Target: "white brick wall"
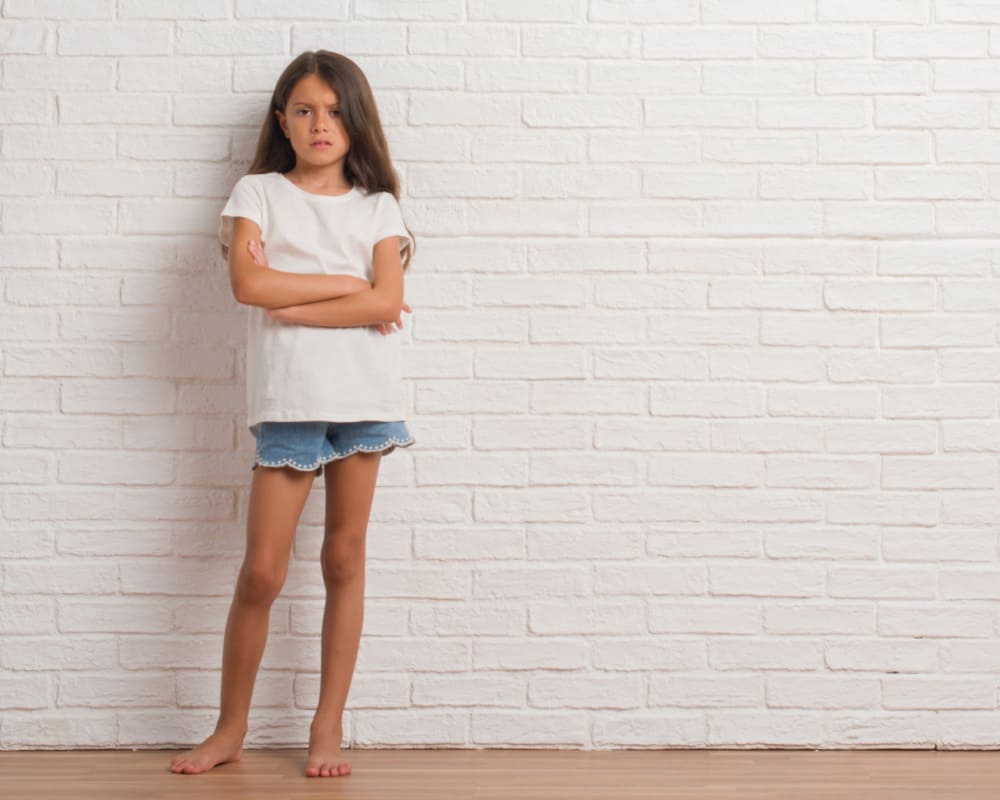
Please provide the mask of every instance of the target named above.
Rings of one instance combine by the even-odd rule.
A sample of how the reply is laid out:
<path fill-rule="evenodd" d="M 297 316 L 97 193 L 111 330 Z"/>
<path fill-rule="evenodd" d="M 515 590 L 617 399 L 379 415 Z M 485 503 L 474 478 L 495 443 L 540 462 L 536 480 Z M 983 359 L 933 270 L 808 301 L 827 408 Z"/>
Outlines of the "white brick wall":
<path fill-rule="evenodd" d="M 998 491 L 1000 342 L 1000 1 L 974 0 L 455 0 L 294 4 L 264 1 L 3 0 L 0 77 L 0 413 L 0 747 L 169 747 L 199 741 L 215 723 L 224 620 L 243 546 L 253 440 L 243 426 L 245 309 L 233 300 L 215 238 L 218 210 L 251 155 L 263 108 L 279 71 L 300 50 L 324 47 L 351 55 L 372 81 L 403 184 L 403 210 L 420 243 L 406 295 L 415 312 L 403 334 L 415 446 L 385 459 L 370 526 L 366 626 L 344 727 L 354 746 L 992 747 L 999 742 L 1000 592 Z M 309 499 L 257 682 L 248 745 L 304 746 L 318 691 L 323 482 Z"/>

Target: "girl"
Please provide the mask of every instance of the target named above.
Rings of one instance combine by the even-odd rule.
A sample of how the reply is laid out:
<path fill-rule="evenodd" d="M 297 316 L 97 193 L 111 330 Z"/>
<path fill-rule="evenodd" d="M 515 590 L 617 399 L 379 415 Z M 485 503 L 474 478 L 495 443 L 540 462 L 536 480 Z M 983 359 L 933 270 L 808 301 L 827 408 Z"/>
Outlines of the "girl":
<path fill-rule="evenodd" d="M 398 337 L 391 336 L 393 323 L 402 328 L 403 278 L 415 245 L 397 205 L 398 184 L 370 86 L 358 66 L 343 55 L 322 50 L 302 53 L 288 65 L 276 83 L 251 168 L 237 183 L 220 216 L 219 232 L 236 300 L 250 306 L 246 359 L 248 425 L 256 441 L 248 514 L 246 554 L 237 581 L 225 631 L 220 710 L 215 730 L 203 743 L 171 760 L 174 773 L 198 773 L 240 758 L 253 688 L 266 639 L 270 607 L 283 585 L 295 529 L 316 475 L 325 472 L 326 512 L 321 564 L 327 596 L 322 626 L 321 687 L 310 734 L 306 776 L 350 775 L 351 767 L 341 752 L 342 716 L 354 669 L 363 620 L 365 537 L 381 455 L 415 444 L 404 421 L 406 406 L 400 373 Z"/>

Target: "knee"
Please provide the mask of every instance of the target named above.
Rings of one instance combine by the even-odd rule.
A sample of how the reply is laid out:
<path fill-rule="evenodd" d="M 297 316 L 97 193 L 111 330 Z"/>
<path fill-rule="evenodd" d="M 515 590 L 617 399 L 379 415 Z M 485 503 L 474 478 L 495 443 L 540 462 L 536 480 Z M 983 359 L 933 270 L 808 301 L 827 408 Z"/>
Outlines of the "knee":
<path fill-rule="evenodd" d="M 237 583 L 237 591 L 244 600 L 257 603 L 271 603 L 278 595 L 283 585 L 285 576 L 275 568 L 261 565 L 243 565 Z"/>
<path fill-rule="evenodd" d="M 321 565 L 324 582 L 329 585 L 350 581 L 363 574 L 364 568 L 364 543 L 362 539 L 344 543 L 332 544 L 324 544 L 321 555 Z"/>

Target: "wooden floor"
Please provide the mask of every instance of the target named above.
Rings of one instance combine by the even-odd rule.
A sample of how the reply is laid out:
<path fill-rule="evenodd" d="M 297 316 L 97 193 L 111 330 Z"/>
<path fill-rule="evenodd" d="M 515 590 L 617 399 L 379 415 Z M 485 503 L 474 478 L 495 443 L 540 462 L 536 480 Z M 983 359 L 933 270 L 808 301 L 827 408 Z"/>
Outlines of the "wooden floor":
<path fill-rule="evenodd" d="M 808 800 L 988 800 L 1000 799 L 1000 754 L 996 751 L 627 750 L 621 751 L 480 750 L 345 750 L 354 772 L 345 777 L 313 778 L 304 776 L 306 750 L 244 750 L 242 759 L 195 776 L 170 773 L 169 760 L 179 751 L 9 751 L 0 753 L 0 797 L 4 800 L 128 800 L 257 798 L 271 800 L 316 797 L 375 800 L 589 800 L 609 798 L 616 800 Z"/>

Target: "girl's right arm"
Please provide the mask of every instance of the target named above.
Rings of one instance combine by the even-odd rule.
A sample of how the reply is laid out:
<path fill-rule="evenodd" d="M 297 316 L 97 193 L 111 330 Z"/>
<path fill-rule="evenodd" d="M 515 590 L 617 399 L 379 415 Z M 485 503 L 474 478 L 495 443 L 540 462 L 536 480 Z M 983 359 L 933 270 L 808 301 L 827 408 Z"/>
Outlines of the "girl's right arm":
<path fill-rule="evenodd" d="M 261 232 L 259 226 L 253 221 L 243 217 L 234 217 L 233 231 L 229 253 L 230 277 L 234 296 L 239 303 L 267 308 L 277 308 L 320 301 L 343 296 L 371 288 L 372 284 L 362 278 L 349 275 L 317 275 L 282 272 L 256 263 L 249 249 L 249 241 L 260 242 Z"/>

